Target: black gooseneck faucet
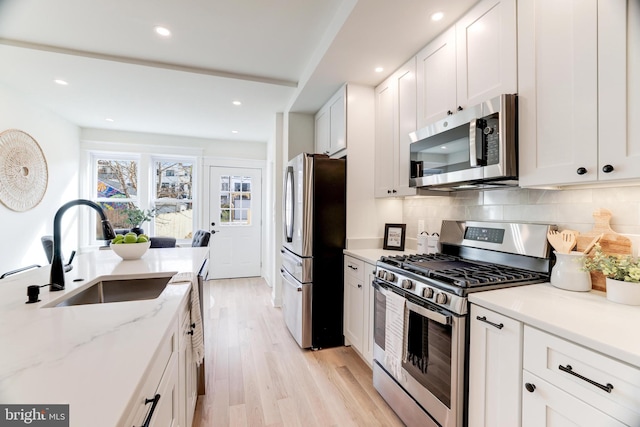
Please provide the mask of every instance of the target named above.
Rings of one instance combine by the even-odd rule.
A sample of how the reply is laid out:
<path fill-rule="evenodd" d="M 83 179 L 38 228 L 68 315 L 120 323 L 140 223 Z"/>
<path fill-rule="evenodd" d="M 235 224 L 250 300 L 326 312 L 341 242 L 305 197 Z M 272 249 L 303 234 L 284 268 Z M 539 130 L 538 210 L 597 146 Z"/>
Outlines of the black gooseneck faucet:
<path fill-rule="evenodd" d="M 56 213 L 54 219 L 53 241 L 54 245 L 50 274 L 50 291 L 59 291 L 65 289 L 64 269 L 61 252 L 61 220 L 63 215 L 70 207 L 78 205 L 86 205 L 96 210 L 101 218 L 103 234 L 104 239 L 112 239 L 116 236 L 112 226 L 101 207 L 92 201 L 84 199 L 77 199 L 69 202 L 60 207 Z"/>

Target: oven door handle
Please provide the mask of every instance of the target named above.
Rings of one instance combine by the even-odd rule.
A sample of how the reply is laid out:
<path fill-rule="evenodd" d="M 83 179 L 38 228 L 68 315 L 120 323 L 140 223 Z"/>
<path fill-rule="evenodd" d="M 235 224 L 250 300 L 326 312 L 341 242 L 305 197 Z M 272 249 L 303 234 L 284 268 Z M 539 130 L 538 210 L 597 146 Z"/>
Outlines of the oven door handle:
<path fill-rule="evenodd" d="M 409 301 L 406 301 L 406 305 L 408 309 L 420 315 L 436 322 L 443 325 L 448 325 L 452 324 L 452 316 L 445 315 L 440 313 L 423 307 Z"/>

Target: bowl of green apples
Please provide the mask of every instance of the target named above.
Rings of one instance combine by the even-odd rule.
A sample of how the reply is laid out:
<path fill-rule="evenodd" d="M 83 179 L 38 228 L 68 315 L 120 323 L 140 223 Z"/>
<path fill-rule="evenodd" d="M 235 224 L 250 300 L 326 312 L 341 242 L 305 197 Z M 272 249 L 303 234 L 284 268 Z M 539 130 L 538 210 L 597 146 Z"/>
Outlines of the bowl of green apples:
<path fill-rule="evenodd" d="M 149 237 L 143 234 L 137 236 L 134 232 L 130 232 L 124 235 L 119 234 L 112 240 L 110 246 L 113 251 L 124 260 L 131 260 L 140 259 L 150 247 Z"/>

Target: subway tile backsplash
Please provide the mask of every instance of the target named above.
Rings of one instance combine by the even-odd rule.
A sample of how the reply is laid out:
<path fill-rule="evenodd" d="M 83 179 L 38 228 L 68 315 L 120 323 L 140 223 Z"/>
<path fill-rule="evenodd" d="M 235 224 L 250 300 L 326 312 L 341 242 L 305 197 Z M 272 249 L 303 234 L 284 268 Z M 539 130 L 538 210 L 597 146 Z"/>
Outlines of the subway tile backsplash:
<path fill-rule="evenodd" d="M 418 196 L 405 198 L 403 205 L 403 222 L 407 224 L 407 237 L 414 238 L 417 234 L 418 220 L 424 220 L 426 232 L 438 232 L 442 219 L 451 219 L 540 222 L 556 224 L 561 229 L 570 229 L 586 232 L 592 229 L 594 222 L 592 213 L 601 207 L 612 211 L 611 227 L 615 231 L 629 236 L 634 241 L 634 253 L 640 242 L 640 185 L 625 187 L 557 190 L 513 189 L 466 192 L 456 193 L 450 196 Z"/>

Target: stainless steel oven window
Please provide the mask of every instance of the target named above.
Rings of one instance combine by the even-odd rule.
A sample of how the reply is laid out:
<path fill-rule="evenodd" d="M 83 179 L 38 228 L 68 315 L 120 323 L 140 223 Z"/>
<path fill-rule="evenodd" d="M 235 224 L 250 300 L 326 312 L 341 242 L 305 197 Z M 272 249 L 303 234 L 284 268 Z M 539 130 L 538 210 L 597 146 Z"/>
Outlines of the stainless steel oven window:
<path fill-rule="evenodd" d="M 374 343 L 384 351 L 385 349 L 385 340 L 386 318 L 386 297 L 381 291 L 374 286 L 374 334 Z"/>
<path fill-rule="evenodd" d="M 426 317 L 410 309 L 408 304 L 409 311 L 407 341 L 407 361 L 402 364 L 403 368 L 424 387 L 449 408 L 451 408 L 452 330 L 452 324 L 442 324 Z"/>

